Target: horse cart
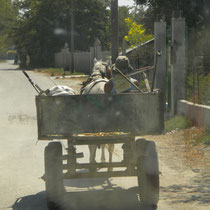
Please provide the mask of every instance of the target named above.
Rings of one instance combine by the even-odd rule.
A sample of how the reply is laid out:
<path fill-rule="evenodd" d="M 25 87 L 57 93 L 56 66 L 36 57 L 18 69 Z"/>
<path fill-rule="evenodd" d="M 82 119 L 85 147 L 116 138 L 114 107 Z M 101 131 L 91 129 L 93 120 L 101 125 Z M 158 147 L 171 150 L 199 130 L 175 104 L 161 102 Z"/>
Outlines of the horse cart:
<path fill-rule="evenodd" d="M 110 94 L 84 95 L 60 96 L 36 96 L 37 117 L 38 129 L 38 140 L 51 140 L 45 149 L 45 175 L 44 175 L 46 186 L 47 203 L 49 209 L 58 209 L 62 205 L 62 201 L 65 191 L 63 183 L 63 179 L 110 177 L 136 176 L 138 180 L 138 185 L 140 198 L 140 202 L 144 205 L 156 205 L 159 198 L 159 176 L 158 157 L 155 143 L 151 141 L 140 138 L 136 140 L 136 136 L 148 134 L 161 133 L 164 127 L 163 112 L 164 112 L 163 95 L 158 91 L 154 91 L 149 93 L 127 93 L 108 95 Z M 77 159 L 82 157 L 82 154 L 76 152 L 76 145 L 102 145 L 105 144 L 122 144 L 123 152 L 122 162 L 111 162 L 78 163 Z M 67 140 L 67 155 L 62 150 L 62 146 L 60 142 L 52 140 Z M 94 134 L 101 132 L 110 133 L 117 131 L 118 135 L 98 136 Z M 114 169 L 112 171 L 106 170 L 110 167 Z M 93 134 L 91 135 L 80 135 L 85 133 Z M 103 168 L 105 170 L 98 170 Z"/>

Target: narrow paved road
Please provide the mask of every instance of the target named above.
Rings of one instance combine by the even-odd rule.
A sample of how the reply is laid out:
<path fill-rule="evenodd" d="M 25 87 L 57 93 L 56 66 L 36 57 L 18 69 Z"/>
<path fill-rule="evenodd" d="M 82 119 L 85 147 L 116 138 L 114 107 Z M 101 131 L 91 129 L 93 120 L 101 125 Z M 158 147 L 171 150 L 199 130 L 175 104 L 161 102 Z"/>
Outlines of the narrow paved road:
<path fill-rule="evenodd" d="M 45 197 L 45 188 L 44 183 L 40 178 L 44 172 L 43 155 L 45 146 L 49 143 L 46 141 L 41 141 L 37 142 L 37 131 L 36 118 L 35 97 L 36 93 L 21 71 L 11 63 L 4 64 L 0 63 L 0 96 L 1 100 L 0 107 L 0 187 L 0 209 L 29 210 L 46 210 Z M 187 166 L 182 156 L 177 154 L 176 150 L 184 149 L 176 146 L 173 138 L 169 135 L 164 135 L 160 136 L 149 136 L 148 138 L 157 142 L 159 155 L 161 176 L 160 175 L 161 187 L 161 191 L 158 209 L 165 210 L 205 210 L 209 209 L 210 203 L 210 189 L 209 170 L 198 167 L 194 168 Z M 136 209 L 145 210 L 143 207 L 139 207 L 137 183 L 136 178 L 125 178 L 95 179 L 65 181 L 65 184 L 70 192 L 66 194 L 65 204 L 66 209 L 79 210 L 87 209 L 98 210 L 98 209 L 121 210 L 125 209 L 134 210 Z M 33 78 L 34 82 L 38 84 L 44 89 L 54 86 L 52 82 L 47 76 L 28 71 L 29 75 Z M 86 146 L 78 147 L 78 152 L 83 151 L 86 157 L 82 161 L 87 162 L 88 156 L 88 151 Z M 115 152 L 114 159 L 117 160 L 122 152 L 118 145 Z M 58 85 L 62 83 L 62 80 L 57 80 Z M 62 143 L 64 147 L 66 143 Z M 97 157 L 99 160 L 99 152 Z"/>
<path fill-rule="evenodd" d="M 36 93 L 26 79 L 21 71 L 15 69 L 18 67 L 7 63 L 0 63 L 0 96 L 1 100 L 0 109 L 0 114 L 1 118 L 0 123 L 0 142 L 1 140 L 0 152 L 0 209 L 41 209 L 44 205 L 44 183 L 39 178 L 43 173 L 43 149 L 46 143 L 37 143 L 36 114 L 35 109 L 34 97 Z M 48 87 L 52 85 L 48 78 L 40 77 L 35 77 L 44 88 Z M 16 208 L 17 204 L 22 202 L 22 199 L 28 200 L 21 206 Z M 34 198 L 41 199 L 41 202 L 35 202 Z"/>

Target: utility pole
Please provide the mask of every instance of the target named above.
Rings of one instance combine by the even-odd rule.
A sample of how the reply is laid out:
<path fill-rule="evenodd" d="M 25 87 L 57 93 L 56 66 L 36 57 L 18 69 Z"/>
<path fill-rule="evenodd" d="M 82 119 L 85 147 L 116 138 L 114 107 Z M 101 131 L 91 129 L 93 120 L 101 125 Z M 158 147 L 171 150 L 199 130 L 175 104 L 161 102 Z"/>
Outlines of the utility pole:
<path fill-rule="evenodd" d="M 75 9 L 74 0 L 72 0 L 71 11 L 71 73 L 74 73 L 74 28 L 75 16 L 74 12 L 75 14 Z"/>
<path fill-rule="evenodd" d="M 111 0 L 111 25 L 112 41 L 112 63 L 115 63 L 116 59 L 118 56 L 118 48 L 119 44 L 118 41 L 119 43 L 118 36 L 118 0 Z"/>

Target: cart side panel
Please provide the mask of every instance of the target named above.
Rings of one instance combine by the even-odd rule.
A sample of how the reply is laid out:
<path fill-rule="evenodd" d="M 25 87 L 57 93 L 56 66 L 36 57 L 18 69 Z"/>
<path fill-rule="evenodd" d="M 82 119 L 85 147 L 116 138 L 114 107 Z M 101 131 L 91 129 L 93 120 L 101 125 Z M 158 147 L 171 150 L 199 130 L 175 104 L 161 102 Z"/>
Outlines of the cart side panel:
<path fill-rule="evenodd" d="M 38 139 L 45 139 L 46 137 L 59 138 L 64 138 L 76 133 L 95 132 L 131 132 L 135 134 L 143 134 L 161 132 L 163 129 L 163 107 L 161 103 L 162 99 L 162 95 L 158 93 L 151 93 L 147 94 L 127 94 L 105 95 L 84 95 L 62 96 L 37 96 L 36 99 L 37 110 L 38 132 Z"/>

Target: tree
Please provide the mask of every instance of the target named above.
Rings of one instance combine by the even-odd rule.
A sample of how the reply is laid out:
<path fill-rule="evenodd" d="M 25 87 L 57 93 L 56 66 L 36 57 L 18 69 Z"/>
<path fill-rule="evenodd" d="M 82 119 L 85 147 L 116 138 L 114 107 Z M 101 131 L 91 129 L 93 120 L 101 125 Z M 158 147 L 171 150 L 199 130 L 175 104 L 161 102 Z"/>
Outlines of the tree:
<path fill-rule="evenodd" d="M 145 29 L 143 25 L 139 24 L 138 24 L 134 21 L 133 21 L 129 18 L 128 18 L 124 20 L 127 24 L 129 28 L 129 31 L 127 36 L 125 36 L 125 40 L 133 47 L 137 45 L 141 44 L 147 41 L 152 39 L 153 37 L 153 35 L 151 34 L 147 34 Z"/>
<path fill-rule="evenodd" d="M 151 22 L 155 21 L 157 17 L 160 19 L 165 16 L 167 23 L 170 23 L 173 12 L 173 11 L 177 10 L 181 10 L 183 12 L 183 16 L 186 18 L 186 22 L 188 26 L 188 27 L 192 28 L 193 27 L 202 26 L 208 19 L 207 15 L 209 6 L 209 1 L 207 0 L 156 0 L 135 0 L 137 4 L 139 4 L 144 5 L 148 7 L 146 16 L 147 22 L 149 18 Z"/>
<path fill-rule="evenodd" d="M 21 9 L 16 23 L 17 29 L 13 31 L 13 36 L 20 58 L 21 63 L 23 66 L 27 65 L 27 57 L 30 58 L 29 61 L 30 66 L 52 66 L 54 61 L 54 53 L 59 51 L 63 47 L 65 42 L 70 43 L 71 26 L 70 28 L 71 18 L 72 0 L 27 0 L 23 1 L 17 1 L 16 4 Z M 103 47 L 107 47 L 107 29 L 106 25 L 110 16 L 106 8 L 108 1 L 96 0 L 74 0 L 75 20 L 75 50 L 89 50 L 89 48 L 94 42 L 96 38 L 100 38 Z"/>
<path fill-rule="evenodd" d="M 131 18 L 131 15 L 129 11 L 129 7 L 123 6 L 121 7 L 119 7 L 118 17 L 119 31 L 119 46 L 122 46 L 123 41 L 124 37 L 128 34 L 129 29 L 129 25 L 125 22 L 125 19 Z"/>
<path fill-rule="evenodd" d="M 125 19 L 125 21 L 127 24 L 129 28 L 129 30 L 128 35 L 125 36 L 125 40 L 130 44 L 130 47 L 133 47 L 138 46 L 152 39 L 153 39 L 153 35 L 147 32 L 143 24 L 137 24 L 136 21 L 132 20 L 129 18 Z M 146 44 L 146 45 L 139 47 L 134 51 L 133 51 L 131 56 L 134 57 L 138 58 L 138 66 L 145 66 L 152 65 L 153 61 L 154 51 L 153 44 Z"/>
<path fill-rule="evenodd" d="M 107 9 L 108 1 L 98 0 L 78 0 L 80 1 L 76 1 L 75 22 L 77 36 L 76 37 L 76 43 L 77 49 L 82 50 L 89 50 L 89 47 L 93 45 L 97 37 L 100 41 L 101 41 L 103 49 L 108 47 L 108 36 L 109 30 L 108 26 L 110 21 L 110 14 L 108 10 Z"/>
<path fill-rule="evenodd" d="M 0 6 L 1 4 L 0 11 L 0 55 L 4 53 L 5 53 L 6 50 L 11 43 L 10 38 L 9 40 L 9 35 L 8 35 L 10 30 L 13 25 L 13 24 L 15 17 L 15 9 L 14 9 L 12 4 L 11 1 L 4 0 L 0 0 Z"/>

